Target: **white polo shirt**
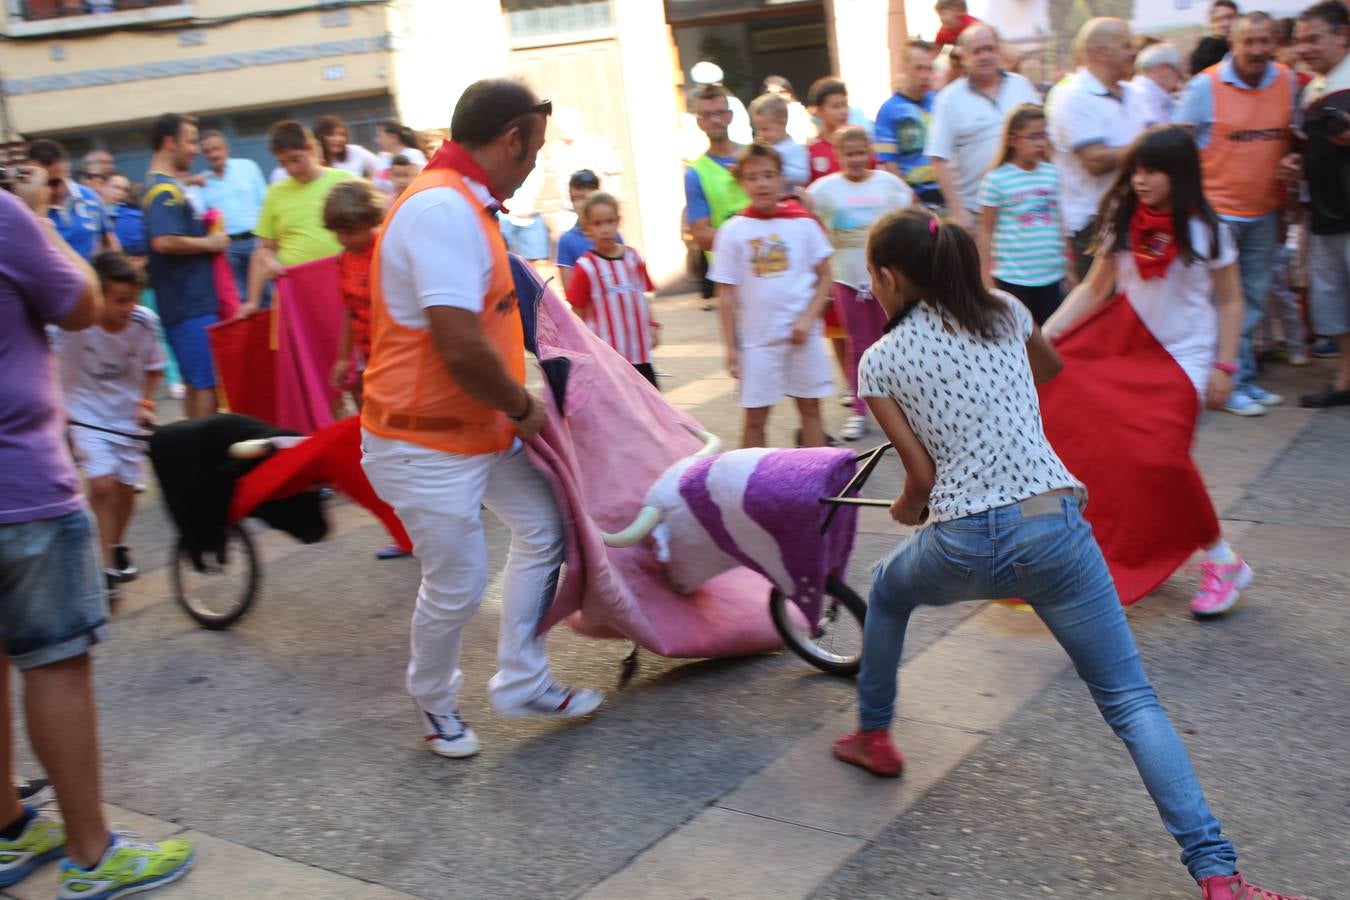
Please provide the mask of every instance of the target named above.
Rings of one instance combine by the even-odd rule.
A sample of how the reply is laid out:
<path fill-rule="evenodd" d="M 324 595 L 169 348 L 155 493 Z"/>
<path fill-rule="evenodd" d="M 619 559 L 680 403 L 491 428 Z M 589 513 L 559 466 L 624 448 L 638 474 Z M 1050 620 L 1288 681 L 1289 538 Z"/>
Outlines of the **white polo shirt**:
<path fill-rule="evenodd" d="M 1073 77 L 1053 88 L 1053 102 L 1047 104 L 1049 111 L 1049 130 L 1053 147 L 1054 161 L 1061 173 L 1061 206 L 1066 233 L 1071 235 L 1083 229 L 1096 213 L 1101 199 L 1115 179 L 1114 171 L 1095 176 L 1089 173 L 1077 154 L 1077 150 L 1095 144 L 1103 144 L 1110 148 L 1127 146 L 1151 125 L 1158 124 L 1147 100 L 1138 89 L 1126 83 L 1117 84 L 1113 93 L 1086 68 L 1080 68 Z"/>
<path fill-rule="evenodd" d="M 994 95 L 979 90 L 963 76 L 939 92 L 935 101 L 924 154 L 945 160 L 954 167 L 958 193 L 965 208 L 973 214 L 979 211 L 978 200 L 979 186 L 1001 147 L 1005 119 L 1013 109 L 1023 103 L 1040 104 L 1040 99 L 1029 79 L 1014 73 L 1004 72 Z"/>

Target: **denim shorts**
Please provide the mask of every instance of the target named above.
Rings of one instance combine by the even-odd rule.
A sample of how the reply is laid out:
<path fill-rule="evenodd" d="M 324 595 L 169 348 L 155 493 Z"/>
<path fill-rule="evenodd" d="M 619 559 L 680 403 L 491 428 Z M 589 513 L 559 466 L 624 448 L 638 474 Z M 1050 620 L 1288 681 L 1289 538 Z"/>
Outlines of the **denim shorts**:
<path fill-rule="evenodd" d="M 95 529 L 88 509 L 81 509 L 63 516 L 22 523 L 0 524 L 0 641 L 9 660 L 20 669 L 31 669 L 78 657 L 106 637 L 106 604 L 103 579 L 95 553 Z"/>
<path fill-rule="evenodd" d="M 165 336 L 176 360 L 183 380 L 189 387 L 200 390 L 215 387 L 216 381 L 210 345 L 206 328 L 218 322 L 218 317 L 215 313 L 188 319 L 164 327 Z"/>

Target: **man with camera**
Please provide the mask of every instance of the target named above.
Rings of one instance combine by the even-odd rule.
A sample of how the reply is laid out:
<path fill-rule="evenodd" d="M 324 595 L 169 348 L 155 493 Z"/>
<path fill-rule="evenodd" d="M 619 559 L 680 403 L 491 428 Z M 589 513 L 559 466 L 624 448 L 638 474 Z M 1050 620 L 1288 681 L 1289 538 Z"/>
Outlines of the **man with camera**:
<path fill-rule="evenodd" d="M 46 862 L 61 858 L 61 895 L 97 898 L 144 890 L 179 877 L 192 865 L 192 847 L 186 840 L 143 843 L 125 833 L 111 833 L 100 804 L 100 767 L 90 649 L 106 637 L 105 596 L 94 549 L 94 528 L 65 439 L 65 420 L 44 325 L 82 331 L 98 320 L 102 304 L 98 282 L 90 266 L 57 234 L 57 226 L 45 216 L 52 197 L 47 170 L 33 164 L 0 170 L 0 287 L 0 652 L 0 849 L 0 890 L 20 882 Z M 27 726 L 31 745 L 54 785 L 64 823 L 22 805 L 12 784 L 11 668 L 21 673 Z"/>
<path fill-rule="evenodd" d="M 60 236 L 88 262 L 104 250 L 116 251 L 121 249 L 115 234 L 113 224 L 105 211 L 102 199 L 93 187 L 72 180 L 69 156 L 65 148 L 55 141 L 42 139 L 33 142 L 29 149 L 29 161 L 46 172 L 50 197 L 47 214 L 55 225 Z"/>
<path fill-rule="evenodd" d="M 1313 328 L 1318 334 L 1334 337 L 1340 352 L 1339 365 L 1333 381 L 1318 391 L 1301 397 L 1300 405 L 1309 409 L 1350 405 L 1350 57 L 1350 11 L 1338 0 L 1325 0 L 1301 12 L 1295 30 L 1295 46 L 1300 56 L 1317 75 L 1305 90 L 1301 124 L 1306 140 L 1301 154 L 1289 154 L 1281 164 L 1290 175 L 1306 178 L 1310 203 L 1309 272 L 1309 302 Z"/>

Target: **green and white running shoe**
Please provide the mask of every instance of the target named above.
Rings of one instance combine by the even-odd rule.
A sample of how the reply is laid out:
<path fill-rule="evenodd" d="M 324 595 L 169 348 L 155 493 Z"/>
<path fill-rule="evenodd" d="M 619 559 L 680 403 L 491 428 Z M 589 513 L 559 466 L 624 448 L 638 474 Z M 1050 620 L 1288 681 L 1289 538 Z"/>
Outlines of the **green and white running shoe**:
<path fill-rule="evenodd" d="M 17 839 L 13 840 L 0 839 L 0 888 L 11 886 L 26 878 L 43 864 L 64 856 L 66 852 L 66 839 L 64 827 L 59 821 L 35 813 Z M 33 812 L 32 807 L 27 807 L 28 811 Z"/>
<path fill-rule="evenodd" d="M 111 845 L 96 865 L 90 869 L 84 869 L 66 860 L 62 862 L 59 900 L 81 900 L 86 897 L 107 900 L 151 890 L 176 881 L 188 873 L 195 861 L 195 851 L 190 842 L 180 839 L 169 839 L 157 844 L 141 841 L 136 835 L 125 832 L 114 832 Z"/>

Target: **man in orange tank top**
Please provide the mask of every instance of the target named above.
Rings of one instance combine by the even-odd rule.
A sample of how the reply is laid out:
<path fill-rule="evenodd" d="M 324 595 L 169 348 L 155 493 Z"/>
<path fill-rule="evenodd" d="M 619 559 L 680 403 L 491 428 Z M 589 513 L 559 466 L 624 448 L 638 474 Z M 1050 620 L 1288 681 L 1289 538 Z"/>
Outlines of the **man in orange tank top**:
<path fill-rule="evenodd" d="M 1201 151 L 1205 194 L 1220 216 L 1231 226 L 1238 243 L 1240 271 L 1246 307 L 1237 362 L 1239 369 L 1226 411 L 1246 417 L 1264 414 L 1266 407 L 1281 404 L 1283 398 L 1258 386 L 1253 334 L 1264 317 L 1279 238 L 1279 214 L 1285 197 L 1285 184 L 1279 180 L 1279 162 L 1288 151 L 1299 83 L 1289 69 L 1274 60 L 1277 47 L 1275 23 L 1269 16 L 1255 11 L 1237 19 L 1230 32 L 1232 52 L 1221 62 L 1192 78 L 1175 121 L 1191 130 Z"/>
<path fill-rule="evenodd" d="M 547 481 L 530 465 L 520 442 L 544 426 L 546 401 L 526 391 L 522 327 L 505 247 L 495 215 L 534 167 L 551 107 L 520 82 L 494 78 L 469 85 L 454 108 L 452 136 L 392 207 L 375 250 L 370 278 L 372 349 L 364 379 L 363 466 L 376 492 L 394 508 L 414 542 L 423 576 L 412 621 L 407 686 L 416 703 L 429 750 L 454 759 L 478 753 L 479 739 L 460 715 L 458 697 L 463 680 L 459 665 L 463 629 L 481 603 L 489 581 L 487 544 L 480 516 L 480 502 L 513 531 L 502 583 L 498 670 L 487 686 L 492 705 L 501 715 L 585 716 L 604 699 L 598 691 L 568 689 L 553 680 L 543 637 L 535 629 L 553 597 L 565 546 L 560 515 Z"/>

